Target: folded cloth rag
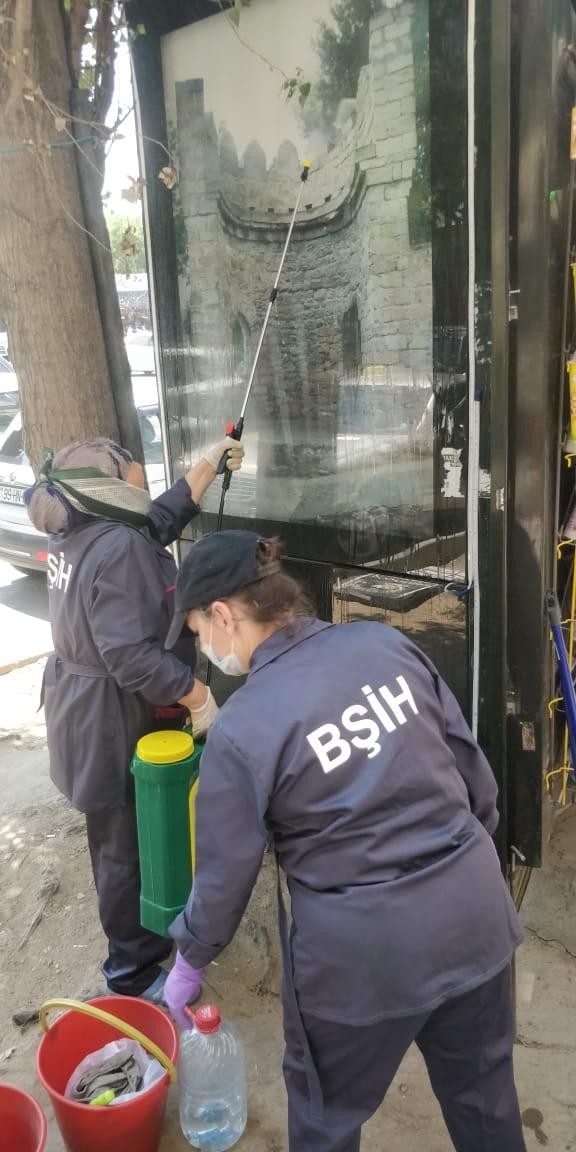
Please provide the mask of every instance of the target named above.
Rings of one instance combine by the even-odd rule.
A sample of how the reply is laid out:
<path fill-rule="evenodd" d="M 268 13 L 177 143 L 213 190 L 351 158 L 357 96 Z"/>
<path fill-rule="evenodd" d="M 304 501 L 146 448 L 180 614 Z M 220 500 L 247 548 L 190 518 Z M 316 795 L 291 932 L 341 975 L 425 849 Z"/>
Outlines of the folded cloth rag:
<path fill-rule="evenodd" d="M 71 1094 L 71 1099 L 75 1101 L 88 1104 L 105 1092 L 112 1089 L 116 1097 L 129 1092 L 138 1092 L 142 1084 L 143 1076 L 143 1071 L 138 1061 L 134 1055 L 130 1053 L 126 1055 L 119 1054 L 101 1062 L 93 1068 L 83 1073 Z"/>

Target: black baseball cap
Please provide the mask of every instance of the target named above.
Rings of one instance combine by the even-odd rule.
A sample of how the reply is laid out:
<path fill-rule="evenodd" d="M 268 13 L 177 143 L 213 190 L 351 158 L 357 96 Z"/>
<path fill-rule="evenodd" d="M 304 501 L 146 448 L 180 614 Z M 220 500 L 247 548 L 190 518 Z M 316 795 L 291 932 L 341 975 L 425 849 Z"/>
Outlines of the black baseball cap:
<path fill-rule="evenodd" d="M 178 574 L 175 596 L 176 610 L 164 645 L 166 649 L 173 648 L 182 633 L 188 611 L 207 607 L 216 600 L 230 596 L 242 588 L 280 571 L 281 567 L 278 561 L 258 562 L 258 552 L 266 542 L 258 534 L 246 531 L 227 530 L 205 536 L 191 546 Z"/>

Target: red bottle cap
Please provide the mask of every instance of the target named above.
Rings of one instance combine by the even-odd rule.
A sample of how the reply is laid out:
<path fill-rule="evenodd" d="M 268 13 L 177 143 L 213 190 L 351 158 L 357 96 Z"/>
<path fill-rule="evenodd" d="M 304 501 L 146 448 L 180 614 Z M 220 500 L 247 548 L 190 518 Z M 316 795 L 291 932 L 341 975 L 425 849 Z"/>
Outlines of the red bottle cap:
<path fill-rule="evenodd" d="M 217 1032 L 221 1023 L 221 1018 L 218 1009 L 212 1005 L 207 1005 L 198 1009 L 194 1014 L 194 1022 L 197 1029 L 202 1033 L 207 1034 Z"/>

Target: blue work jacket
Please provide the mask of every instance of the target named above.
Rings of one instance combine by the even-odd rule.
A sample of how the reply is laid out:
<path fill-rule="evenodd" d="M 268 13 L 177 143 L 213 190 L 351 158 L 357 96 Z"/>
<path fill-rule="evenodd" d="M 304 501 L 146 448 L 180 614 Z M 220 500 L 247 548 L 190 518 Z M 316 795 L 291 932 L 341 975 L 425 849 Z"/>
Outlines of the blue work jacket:
<path fill-rule="evenodd" d="M 271 837 L 290 890 L 292 917 L 291 948 L 292 977 L 301 1011 L 333 1021 L 362 1026 L 389 1017 L 423 1013 L 484 983 L 508 964 L 522 936 L 517 914 L 503 879 L 492 837 L 498 821 L 496 783 L 491 768 L 468 728 L 456 700 L 426 656 L 403 633 L 373 621 L 332 625 L 308 617 L 271 635 L 254 653 L 247 682 L 226 702 L 209 733 L 202 760 L 197 807 L 197 872 L 188 905 L 171 930 L 179 948 L 192 967 L 203 967 L 216 958 L 235 933 L 249 899 L 268 842 Z"/>

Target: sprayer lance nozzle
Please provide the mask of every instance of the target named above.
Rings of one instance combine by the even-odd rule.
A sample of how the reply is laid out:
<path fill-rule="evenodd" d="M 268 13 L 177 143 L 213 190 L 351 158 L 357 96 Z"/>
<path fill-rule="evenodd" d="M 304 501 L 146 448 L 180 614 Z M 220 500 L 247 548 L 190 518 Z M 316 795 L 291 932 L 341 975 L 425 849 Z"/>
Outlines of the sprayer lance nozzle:
<path fill-rule="evenodd" d="M 308 178 L 310 172 L 311 166 L 311 161 L 307 160 L 303 162 L 301 177 L 302 182 L 305 182 Z"/>

